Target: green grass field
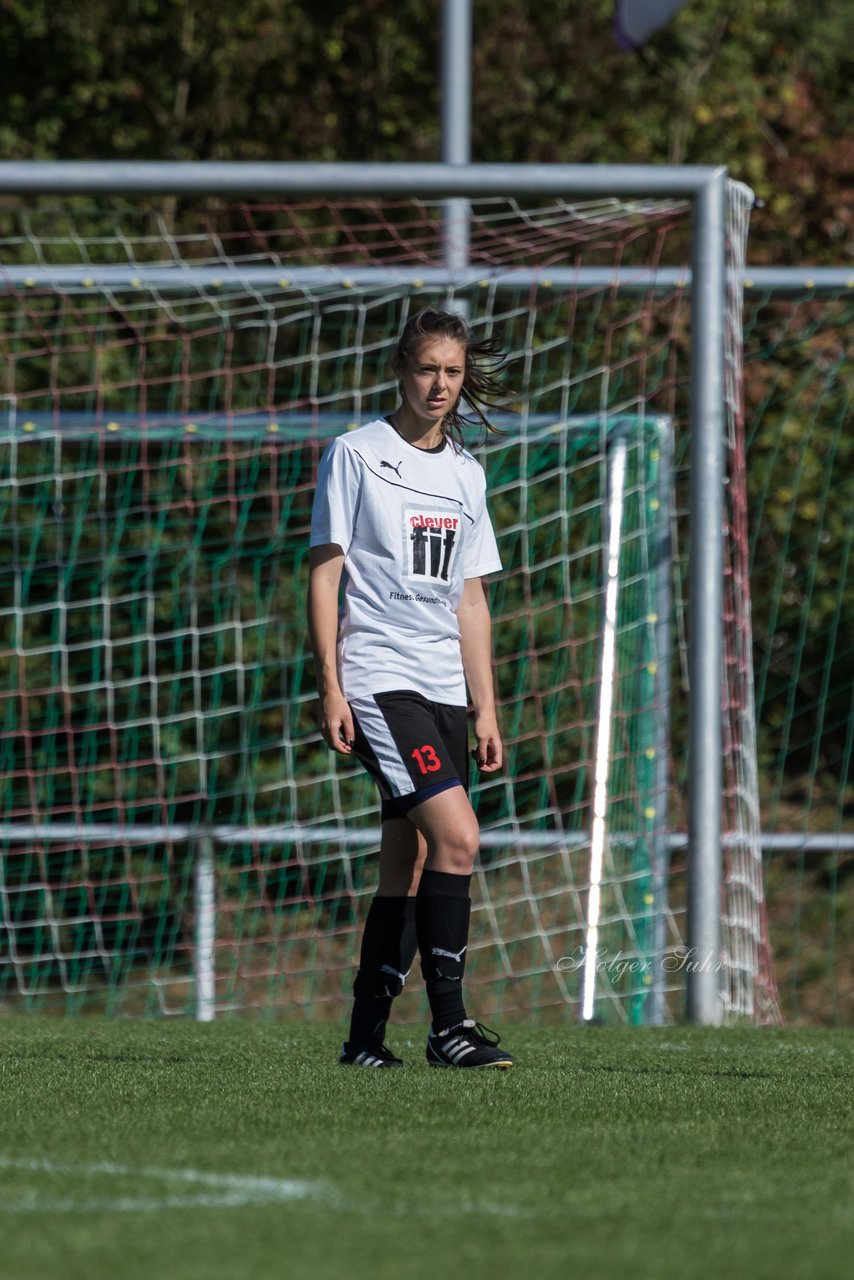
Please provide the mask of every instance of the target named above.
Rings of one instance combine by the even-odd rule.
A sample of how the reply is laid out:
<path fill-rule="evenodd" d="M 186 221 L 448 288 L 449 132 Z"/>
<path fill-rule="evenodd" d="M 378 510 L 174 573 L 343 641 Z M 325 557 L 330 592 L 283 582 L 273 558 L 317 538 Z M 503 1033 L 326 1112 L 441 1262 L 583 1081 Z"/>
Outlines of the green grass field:
<path fill-rule="evenodd" d="M 422 1037 L 406 1026 L 392 1041 L 412 1065 L 401 1071 L 344 1070 L 335 1065 L 335 1029 L 287 1024 L 108 1022 L 8 1017 L 0 1021 L 0 1270 L 3 1280 L 184 1280 L 348 1277 L 357 1280 L 418 1277 L 563 1278 L 820 1278 L 848 1276 L 854 1255 L 850 1171 L 853 1035 L 843 1030 L 503 1029 L 520 1065 L 505 1074 L 435 1071 L 424 1064 Z"/>

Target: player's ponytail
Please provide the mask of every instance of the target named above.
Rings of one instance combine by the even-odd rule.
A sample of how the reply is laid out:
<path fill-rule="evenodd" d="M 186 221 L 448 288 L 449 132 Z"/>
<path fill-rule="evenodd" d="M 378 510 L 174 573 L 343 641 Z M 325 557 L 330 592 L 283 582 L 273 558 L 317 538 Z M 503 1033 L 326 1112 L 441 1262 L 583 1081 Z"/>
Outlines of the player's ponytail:
<path fill-rule="evenodd" d="M 510 396 L 502 380 L 507 363 L 500 339 L 496 337 L 475 337 L 466 320 L 457 314 L 427 307 L 409 318 L 400 336 L 395 355 L 394 368 L 400 372 L 408 362 L 416 360 L 422 343 L 431 339 L 445 339 L 460 342 L 465 349 L 465 372 L 460 399 L 445 416 L 443 426 L 445 433 L 456 443 L 463 447 L 463 428 L 480 423 L 488 434 L 501 434 L 488 415 Z M 472 410 L 472 414 L 461 413 L 460 408 L 463 399 Z"/>

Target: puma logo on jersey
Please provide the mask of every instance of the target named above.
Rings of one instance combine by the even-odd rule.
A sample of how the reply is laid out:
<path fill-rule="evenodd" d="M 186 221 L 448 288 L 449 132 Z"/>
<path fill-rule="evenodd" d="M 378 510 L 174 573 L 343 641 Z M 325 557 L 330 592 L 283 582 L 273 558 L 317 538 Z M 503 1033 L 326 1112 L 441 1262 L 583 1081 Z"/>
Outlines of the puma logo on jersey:
<path fill-rule="evenodd" d="M 402 465 L 402 459 L 395 465 L 383 460 L 380 463 L 380 469 L 385 468 L 393 470 L 400 480 L 401 479 L 400 468 Z"/>
<path fill-rule="evenodd" d="M 459 545 L 460 529 L 460 517 L 443 512 L 432 512 L 410 510 L 406 511 L 406 530 L 409 578 L 422 578 L 446 583 L 450 580 L 453 561 Z"/>

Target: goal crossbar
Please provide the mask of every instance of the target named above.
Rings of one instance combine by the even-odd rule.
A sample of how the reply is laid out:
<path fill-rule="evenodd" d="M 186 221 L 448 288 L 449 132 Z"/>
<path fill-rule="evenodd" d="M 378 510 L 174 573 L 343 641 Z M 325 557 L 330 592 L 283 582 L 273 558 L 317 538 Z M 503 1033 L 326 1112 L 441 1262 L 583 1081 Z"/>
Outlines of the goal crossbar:
<path fill-rule="evenodd" d="M 310 195 L 404 196 L 433 198 L 487 196 L 558 196 L 578 199 L 605 196 L 620 198 L 695 198 L 700 192 L 725 180 L 725 166 L 506 164 L 457 165 L 436 163 L 165 162 L 7 161 L 0 163 L 0 193 L 30 195 L 60 194 L 71 195 L 114 194 L 204 195 L 236 196 L 265 194 L 292 197 Z"/>
<path fill-rule="evenodd" d="M 230 291 L 324 290 L 339 292 L 392 286 L 427 292 L 450 289 L 458 293 L 472 290 L 571 289 L 586 290 L 614 289 L 618 293 L 670 293 L 676 290 L 690 291 L 693 285 L 692 271 L 686 267 L 569 267 L 489 269 L 393 266 L 311 267 L 284 261 L 280 265 L 248 266 L 244 264 L 204 266 L 186 262 L 179 265 L 148 264 L 87 266 L 63 264 L 8 265 L 0 268 L 0 292 L 46 289 L 64 295 L 85 295 L 96 290 L 135 294 L 146 289 L 164 294 L 194 290 L 226 294 Z M 735 273 L 743 290 L 789 296 L 833 294 L 854 288 L 854 273 L 850 269 L 823 267 L 789 268 L 753 267 Z"/>

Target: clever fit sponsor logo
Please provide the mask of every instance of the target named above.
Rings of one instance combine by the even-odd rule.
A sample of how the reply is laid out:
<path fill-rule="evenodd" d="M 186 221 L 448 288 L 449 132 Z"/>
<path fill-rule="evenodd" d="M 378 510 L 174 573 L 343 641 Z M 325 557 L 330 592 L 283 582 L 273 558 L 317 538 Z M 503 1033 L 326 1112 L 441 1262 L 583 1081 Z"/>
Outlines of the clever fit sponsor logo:
<path fill-rule="evenodd" d="M 438 583 L 448 583 L 451 577 L 454 559 L 458 548 L 460 532 L 460 517 L 446 512 L 409 509 L 405 512 L 404 528 L 408 574 L 411 579 L 418 581 L 430 581 Z"/>

